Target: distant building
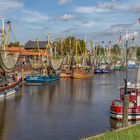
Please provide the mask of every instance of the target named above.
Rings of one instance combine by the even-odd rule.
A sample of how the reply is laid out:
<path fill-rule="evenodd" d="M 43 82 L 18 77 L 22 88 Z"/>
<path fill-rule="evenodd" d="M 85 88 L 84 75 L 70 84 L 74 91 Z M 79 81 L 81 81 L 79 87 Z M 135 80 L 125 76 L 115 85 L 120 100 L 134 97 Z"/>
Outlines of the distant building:
<path fill-rule="evenodd" d="M 25 50 L 32 51 L 37 51 L 38 49 L 37 42 L 35 41 L 30 41 L 32 40 L 28 41 L 29 42 L 25 43 L 24 49 L 25 47 Z M 47 47 L 48 43 L 48 41 L 38 41 L 40 51 L 45 51 Z M 51 44 L 50 44 L 51 46 L 53 45 Z"/>

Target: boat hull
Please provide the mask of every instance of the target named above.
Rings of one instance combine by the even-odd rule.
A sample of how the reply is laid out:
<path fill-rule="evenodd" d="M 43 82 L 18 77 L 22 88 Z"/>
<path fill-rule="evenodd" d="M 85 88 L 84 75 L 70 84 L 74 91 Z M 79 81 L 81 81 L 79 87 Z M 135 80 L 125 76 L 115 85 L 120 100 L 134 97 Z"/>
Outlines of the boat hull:
<path fill-rule="evenodd" d="M 53 76 L 33 76 L 35 77 L 27 76 L 26 79 L 26 84 L 29 85 L 40 85 L 55 81 L 59 80 L 60 79 L 60 75 L 57 75 Z"/>
<path fill-rule="evenodd" d="M 114 70 L 117 71 L 126 70 L 126 67 L 120 67 L 122 66 L 118 67 L 115 67 Z"/>
<path fill-rule="evenodd" d="M 71 78 L 71 74 L 63 73 L 61 73 L 60 76 L 62 78 L 69 78 L 67 79 Z"/>
<path fill-rule="evenodd" d="M 17 92 L 17 88 L 12 88 L 14 89 L 11 89 L 7 91 L 0 93 L 0 99 L 4 99 L 8 97 L 16 94 Z"/>
<path fill-rule="evenodd" d="M 0 99 L 4 99 L 12 95 L 15 95 L 18 91 L 19 88 L 21 84 L 21 78 L 19 75 L 19 79 L 15 82 L 8 85 L 4 87 L 0 87 Z"/>
<path fill-rule="evenodd" d="M 129 121 L 134 120 L 140 120 L 140 113 L 129 113 L 128 115 L 128 119 Z M 123 114 L 122 113 L 110 112 L 110 117 L 114 119 L 121 120 L 123 119 Z"/>
<path fill-rule="evenodd" d="M 123 118 L 123 101 L 121 100 L 116 100 L 112 101 L 112 104 L 110 108 L 110 117 L 118 120 L 122 120 Z M 140 106 L 137 106 L 136 103 L 132 102 L 129 102 L 128 113 L 128 120 L 140 120 Z M 131 97 L 129 97 L 129 101 L 131 99 Z M 132 97 L 134 100 L 135 98 L 136 97 Z"/>
<path fill-rule="evenodd" d="M 95 69 L 94 72 L 96 74 L 106 74 L 111 73 L 115 70 L 109 70 L 99 69 Z"/>
<path fill-rule="evenodd" d="M 130 69 L 134 69 L 139 67 L 139 65 L 137 64 L 128 64 L 127 68 Z"/>
<path fill-rule="evenodd" d="M 81 79 L 92 78 L 93 77 L 93 73 L 80 74 L 76 73 L 78 74 L 74 74 L 72 77 L 72 78 L 77 79 Z"/>

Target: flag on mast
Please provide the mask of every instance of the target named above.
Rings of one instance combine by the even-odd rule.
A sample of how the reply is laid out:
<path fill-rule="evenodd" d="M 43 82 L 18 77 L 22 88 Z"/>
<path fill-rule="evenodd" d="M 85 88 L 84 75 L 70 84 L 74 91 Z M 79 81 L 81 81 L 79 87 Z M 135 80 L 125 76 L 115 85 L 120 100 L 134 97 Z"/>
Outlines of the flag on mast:
<path fill-rule="evenodd" d="M 140 17 L 138 20 L 138 21 L 140 25 Z"/>
<path fill-rule="evenodd" d="M 119 41 L 120 43 L 122 39 L 121 35 L 121 31 L 120 33 Z"/>

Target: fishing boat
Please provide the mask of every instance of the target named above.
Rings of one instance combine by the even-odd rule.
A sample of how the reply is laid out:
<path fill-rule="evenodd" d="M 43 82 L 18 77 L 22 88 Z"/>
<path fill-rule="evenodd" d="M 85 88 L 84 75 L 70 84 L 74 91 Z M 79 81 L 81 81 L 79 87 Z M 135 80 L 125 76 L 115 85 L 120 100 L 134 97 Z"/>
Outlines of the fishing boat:
<path fill-rule="evenodd" d="M 140 81 L 139 77 L 140 72 L 140 68 L 139 66 L 138 73 L 136 83 L 127 83 L 127 70 L 126 72 L 124 82 L 125 80 L 125 85 L 120 87 L 120 95 L 118 100 L 113 100 L 110 109 L 110 117 L 111 117 L 118 120 L 135 120 L 140 120 Z M 126 67 L 128 63 L 128 40 L 126 40 Z M 125 126 L 125 121 L 124 124 Z"/>
<path fill-rule="evenodd" d="M 116 71 L 119 71 L 126 70 L 126 67 L 124 66 L 118 66 L 114 67 L 115 72 Z"/>
<path fill-rule="evenodd" d="M 75 79 L 78 79 L 89 78 L 93 77 L 93 72 L 89 70 L 81 69 L 74 69 L 74 71 L 71 77 Z"/>
<path fill-rule="evenodd" d="M 127 67 L 130 69 L 137 68 L 138 68 L 139 65 L 137 64 L 135 59 L 131 59 L 129 60 L 128 61 Z"/>
<path fill-rule="evenodd" d="M 39 75 L 41 76 L 27 76 L 26 79 L 26 84 L 29 85 L 41 85 L 51 82 L 56 81 L 60 79 L 60 74 L 56 74 L 58 75 L 43 76 Z"/>
<path fill-rule="evenodd" d="M 38 59 L 33 59 L 32 62 L 29 58 L 29 60 L 32 70 L 34 70 L 34 74 L 31 70 L 31 74 L 30 76 L 26 76 L 26 84 L 29 85 L 41 85 L 51 82 L 55 81 L 60 79 L 60 72 L 59 70 L 62 64 L 62 59 L 57 57 L 53 57 L 52 47 L 50 45 L 49 36 L 48 39 L 48 44 L 50 52 L 49 53 L 50 55 L 48 59 L 47 57 L 42 59 L 41 55 L 40 57 L 39 55 Z M 38 40 L 35 42 L 37 42 L 38 50 L 40 53 L 40 48 Z M 33 64 L 35 63 L 36 65 Z"/>
<path fill-rule="evenodd" d="M 75 57 L 73 57 L 75 61 L 76 62 L 72 64 L 72 74 L 71 78 L 78 79 L 90 78 L 93 77 L 93 65 L 91 61 L 91 57 L 90 52 L 89 53 L 86 47 L 86 39 L 85 41 L 85 46 L 83 54 L 81 54 L 81 57 L 79 53 L 78 54 L 78 49 L 82 48 L 81 47 L 79 42 L 77 40 L 76 45 L 75 55 L 76 53 Z"/>
<path fill-rule="evenodd" d="M 115 44 L 112 49 L 112 53 L 113 55 L 112 60 L 114 65 L 113 69 L 116 71 L 121 71 L 126 69 L 125 58 L 126 60 L 125 56 L 126 56 L 125 50 L 122 44 L 120 42 L 119 44 Z"/>
<path fill-rule="evenodd" d="M 82 64 L 76 64 L 76 65 L 72 67 L 72 73 L 71 78 L 78 79 L 89 78 L 93 77 L 93 73 L 92 66 L 86 64 L 88 63 L 84 61 L 84 58 Z"/>
<path fill-rule="evenodd" d="M 134 47 L 130 47 L 129 50 L 129 56 L 127 64 L 127 68 L 132 69 L 138 68 L 137 57 L 137 48 L 135 45 Z"/>
<path fill-rule="evenodd" d="M 129 83 L 128 85 L 127 83 L 127 96 L 129 97 L 129 101 L 128 116 L 128 120 L 140 120 L 140 83 L 134 84 Z M 123 97 L 125 93 L 124 94 L 125 87 L 123 86 L 121 87 L 120 88 L 120 99 L 116 100 L 113 100 L 111 105 L 110 112 L 110 116 L 115 119 L 122 120 L 123 118 Z"/>
<path fill-rule="evenodd" d="M 32 69 L 30 76 L 26 76 L 26 84 L 29 85 L 40 85 L 55 81 L 60 79 L 60 73 L 58 69 L 58 67 L 56 67 L 56 64 L 55 66 L 53 60 L 52 63 L 49 59 L 48 61 L 50 62 L 45 61 L 47 62 L 44 62 L 44 66 L 43 67 L 39 67 L 39 69 Z"/>
<path fill-rule="evenodd" d="M 129 52 L 130 48 L 128 48 L 128 42 L 130 37 L 135 38 L 135 34 L 132 34 L 134 36 L 131 36 L 131 34 L 128 36 L 128 30 L 127 33 L 125 37 L 125 54 L 126 52 L 125 59 L 125 63 L 128 68 L 134 68 L 136 66 L 139 68 L 138 70 L 137 81 L 135 78 L 136 83 L 130 83 L 127 82 L 128 78 L 128 74 L 127 70 L 126 70 L 124 82 L 125 82 L 124 86 L 122 86 L 118 89 L 120 89 L 120 95 L 118 100 L 113 100 L 110 109 L 110 117 L 114 119 L 121 120 L 123 120 L 123 126 L 127 126 L 128 124 L 128 120 L 133 121 L 131 120 L 137 121 L 135 120 L 140 120 L 140 68 L 138 64 L 138 67 L 136 63 L 136 51 L 133 50 L 137 50 L 135 48 Z M 129 53 L 132 52 L 132 54 Z M 135 55 L 132 55 L 133 54 Z"/>
<path fill-rule="evenodd" d="M 120 61 L 118 60 L 115 65 L 113 69 L 116 71 L 126 70 L 124 69 L 126 69 L 126 65 L 125 67 L 124 64 Z"/>
<path fill-rule="evenodd" d="M 21 85 L 21 76 L 17 73 L 11 73 L 15 68 L 19 58 L 19 54 L 17 53 L 12 53 L 8 51 L 9 46 L 8 39 L 10 35 L 11 31 L 11 23 L 9 20 L 7 23 L 8 28 L 7 31 L 5 29 L 4 18 L 2 18 L 2 27 L 1 34 L 2 38 L 1 39 L 0 56 L 0 99 L 3 99 L 11 95 L 15 95 L 16 94 L 18 90 L 20 85 Z"/>
<path fill-rule="evenodd" d="M 60 77 L 63 78 L 71 78 L 72 74 L 72 71 L 68 68 L 62 68 L 61 71 Z"/>
<path fill-rule="evenodd" d="M 109 67 L 111 66 L 107 63 L 100 63 L 102 64 L 98 64 L 94 70 L 94 73 L 97 74 L 105 74 L 113 72 L 114 70 Z"/>
<path fill-rule="evenodd" d="M 95 49 L 95 64 L 94 73 L 97 74 L 105 74 L 112 73 L 114 71 L 113 68 L 112 62 L 111 57 L 112 59 L 111 50 L 111 46 L 110 42 L 109 45 L 105 46 L 104 42 L 101 42 L 103 43 L 101 48 L 101 46 L 97 46 Z"/>
<path fill-rule="evenodd" d="M 61 72 L 60 77 L 63 78 L 71 78 L 72 73 L 70 65 L 71 61 L 71 59 L 69 55 L 66 57 L 66 61 L 65 58 L 62 64 Z"/>
<path fill-rule="evenodd" d="M 5 98 L 11 95 L 13 95 L 17 93 L 21 84 L 21 77 L 17 72 L 16 74 L 12 74 L 12 77 L 9 77 L 5 79 L 6 80 L 1 79 L 0 86 L 0 99 Z"/>

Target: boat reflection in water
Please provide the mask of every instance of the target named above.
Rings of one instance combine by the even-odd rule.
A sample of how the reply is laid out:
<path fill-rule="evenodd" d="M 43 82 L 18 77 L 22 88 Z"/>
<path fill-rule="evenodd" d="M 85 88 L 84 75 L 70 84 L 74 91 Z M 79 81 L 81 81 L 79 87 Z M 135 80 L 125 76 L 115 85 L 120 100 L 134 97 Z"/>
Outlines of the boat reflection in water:
<path fill-rule="evenodd" d="M 118 129 L 123 127 L 123 121 L 122 120 L 118 120 L 111 118 L 110 119 L 110 130 Z M 140 122 L 140 120 L 136 121 L 128 121 L 128 127 L 130 125 L 139 124 Z"/>
<path fill-rule="evenodd" d="M 0 102 L 0 113 L 1 111 L 0 116 L 0 140 L 5 140 L 10 138 L 8 138 L 12 129 L 14 131 L 16 128 L 16 123 L 15 123 L 18 119 L 17 114 L 12 112 L 14 111 L 12 110 L 15 110 L 19 108 L 20 100 L 21 102 L 21 96 L 22 98 L 21 94 L 19 94 L 15 96 L 10 96 L 5 100 Z M 13 101 L 14 99 L 15 101 L 15 102 Z"/>

